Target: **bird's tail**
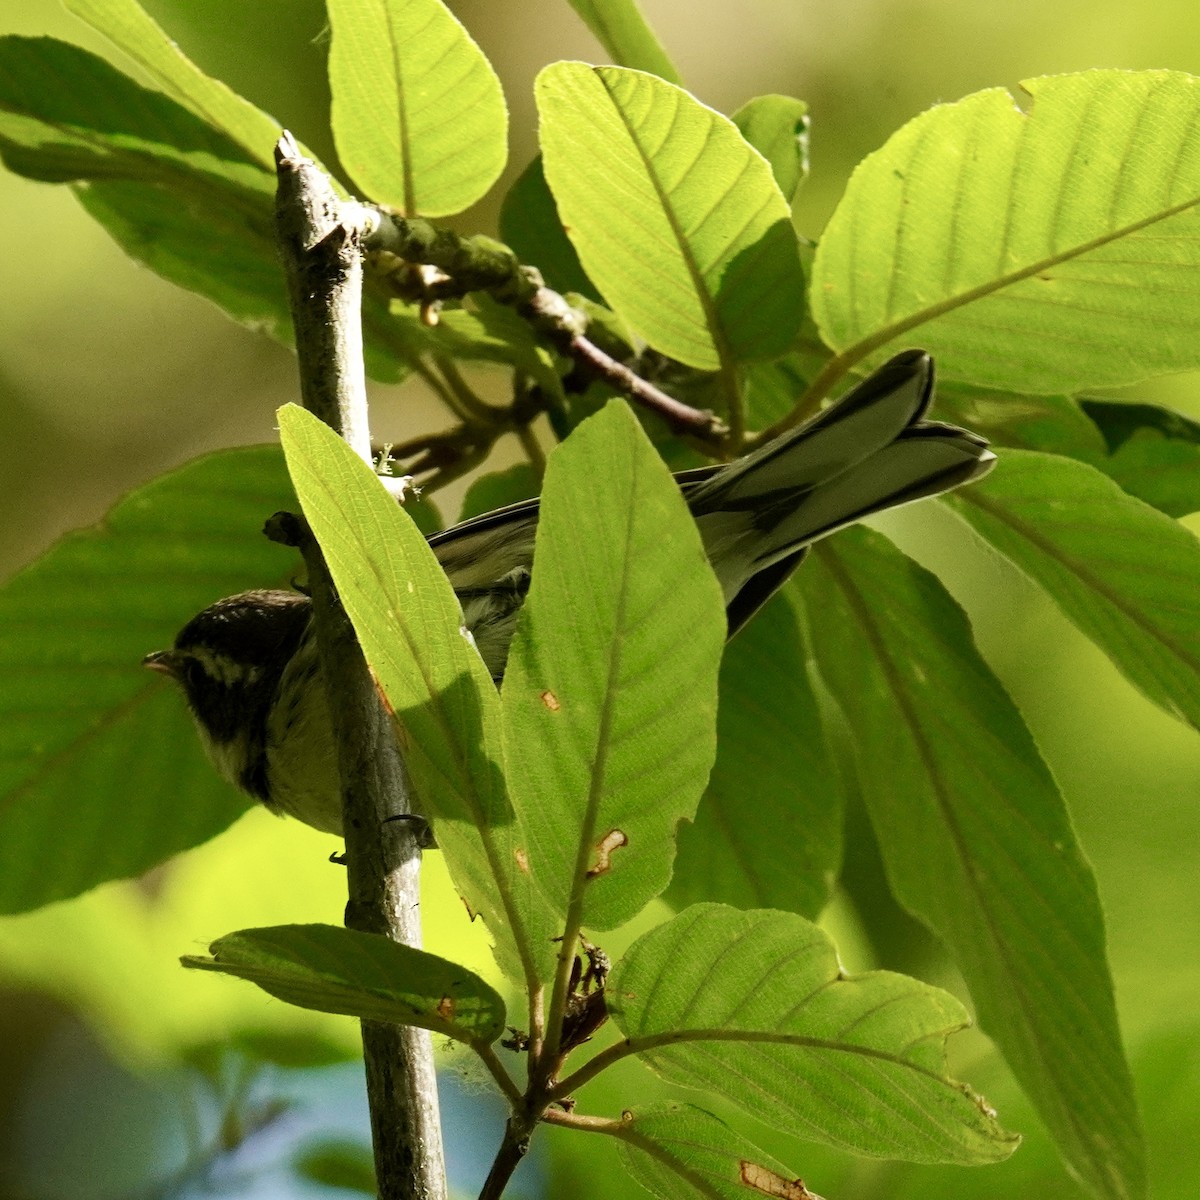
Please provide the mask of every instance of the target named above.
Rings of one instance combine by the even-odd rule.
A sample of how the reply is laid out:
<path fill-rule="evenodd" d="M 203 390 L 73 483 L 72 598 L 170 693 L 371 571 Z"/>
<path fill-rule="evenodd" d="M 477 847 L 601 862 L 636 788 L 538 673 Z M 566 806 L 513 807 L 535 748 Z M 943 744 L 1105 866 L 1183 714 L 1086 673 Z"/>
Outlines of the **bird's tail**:
<path fill-rule="evenodd" d="M 944 492 L 983 476 L 996 461 L 983 438 L 953 426 L 922 420 L 933 393 L 933 361 L 924 351 L 912 350 L 899 354 L 809 423 L 771 442 L 733 464 L 684 483 L 687 500 L 704 539 L 706 550 L 725 592 L 732 634 L 790 574 L 813 542 L 872 513 Z"/>

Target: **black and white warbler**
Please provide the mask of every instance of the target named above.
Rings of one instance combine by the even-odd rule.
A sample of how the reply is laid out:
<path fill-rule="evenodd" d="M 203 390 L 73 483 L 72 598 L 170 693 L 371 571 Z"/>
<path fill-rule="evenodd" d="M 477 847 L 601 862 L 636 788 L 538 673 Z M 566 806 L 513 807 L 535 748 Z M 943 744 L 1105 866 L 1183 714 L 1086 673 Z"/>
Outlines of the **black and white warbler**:
<path fill-rule="evenodd" d="M 732 463 L 686 471 L 676 475 L 724 592 L 731 637 L 799 565 L 811 543 L 869 514 L 943 492 L 983 476 L 995 461 L 984 439 L 954 426 L 922 420 L 933 391 L 933 361 L 920 350 L 899 354 L 813 420 Z M 290 814 L 325 832 L 341 834 L 341 804 L 329 716 L 311 628 L 309 598 L 287 591 L 252 591 L 218 601 L 185 624 L 172 649 L 147 655 L 143 665 L 171 676 L 182 686 L 205 750 L 222 777 L 274 811 Z M 539 504 L 534 499 L 492 512 L 431 536 L 428 540 L 460 599 L 465 623 L 494 678 L 501 679 L 518 612 L 528 590 Z"/>

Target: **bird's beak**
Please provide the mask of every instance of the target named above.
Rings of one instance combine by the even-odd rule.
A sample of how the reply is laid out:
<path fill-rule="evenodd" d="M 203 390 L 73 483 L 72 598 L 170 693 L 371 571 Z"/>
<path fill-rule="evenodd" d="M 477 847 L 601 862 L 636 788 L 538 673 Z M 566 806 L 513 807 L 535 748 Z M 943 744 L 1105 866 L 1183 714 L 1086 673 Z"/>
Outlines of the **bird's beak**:
<path fill-rule="evenodd" d="M 177 679 L 179 675 L 180 656 L 173 650 L 164 650 L 148 654 L 142 661 L 142 666 L 148 669 Z"/>

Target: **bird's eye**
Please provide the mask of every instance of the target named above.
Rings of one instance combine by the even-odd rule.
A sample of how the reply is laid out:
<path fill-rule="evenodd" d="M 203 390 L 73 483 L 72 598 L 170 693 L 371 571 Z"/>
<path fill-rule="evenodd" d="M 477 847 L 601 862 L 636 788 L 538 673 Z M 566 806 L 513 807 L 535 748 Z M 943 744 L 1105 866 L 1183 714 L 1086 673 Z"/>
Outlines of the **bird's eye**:
<path fill-rule="evenodd" d="M 192 657 L 188 656 L 183 660 L 182 669 L 183 683 L 190 689 L 196 689 L 202 686 L 206 680 L 206 673 L 201 663 Z"/>

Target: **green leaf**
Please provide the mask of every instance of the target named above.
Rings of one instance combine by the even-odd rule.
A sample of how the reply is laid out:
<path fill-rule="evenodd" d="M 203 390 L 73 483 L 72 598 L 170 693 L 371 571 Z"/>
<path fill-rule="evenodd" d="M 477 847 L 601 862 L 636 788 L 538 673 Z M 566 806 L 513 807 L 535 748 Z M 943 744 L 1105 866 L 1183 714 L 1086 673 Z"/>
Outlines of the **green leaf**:
<path fill-rule="evenodd" d="M 298 1153 L 294 1165 L 295 1170 L 302 1178 L 326 1187 L 362 1192 L 371 1197 L 376 1197 L 378 1189 L 371 1146 L 347 1140 L 322 1139 L 315 1144 L 306 1146 Z"/>
<path fill-rule="evenodd" d="M 292 328 L 287 294 L 271 232 L 269 203 L 263 198 L 261 206 L 215 203 L 212 195 L 184 189 L 168 189 L 138 182 L 120 180 L 92 183 L 75 189 L 82 206 L 101 224 L 128 255 L 171 282 L 210 299 L 234 319 L 264 331 L 282 343 L 292 344 Z"/>
<path fill-rule="evenodd" d="M 638 8 L 636 0 L 568 0 L 574 9 L 616 64 L 651 73 L 670 83 L 682 84 L 677 70 Z"/>
<path fill-rule="evenodd" d="M 83 205 L 130 255 L 170 281 L 213 300 L 235 319 L 268 332 L 286 345 L 292 342 L 291 319 L 274 236 L 274 173 L 263 169 L 243 148 L 166 96 L 143 88 L 93 54 L 52 38 L 0 38 L 0 156 L 12 170 L 32 178 L 56 182 L 79 181 L 75 191 Z M 383 293 L 368 286 L 363 311 L 366 363 L 372 378 L 398 383 L 410 367 Z"/>
<path fill-rule="evenodd" d="M 0 155 L 12 170 L 36 179 L 58 182 L 80 181 L 75 190 L 82 204 L 130 255 L 170 281 L 211 299 L 236 320 L 267 331 L 286 345 L 292 341 L 291 319 L 274 236 L 274 175 L 262 168 L 239 146 L 169 98 L 141 87 L 93 54 L 51 38 L 0 38 Z M 398 382 L 409 370 L 389 317 L 386 299 L 369 289 L 363 308 L 367 366 L 374 379 Z"/>
<path fill-rule="evenodd" d="M 275 244 L 271 201 L 263 196 L 253 204 L 239 203 L 236 195 L 221 199 L 186 188 L 165 188 L 121 180 L 89 183 L 74 189 L 81 204 L 101 224 L 128 255 L 171 282 L 210 299 L 235 320 L 268 334 L 286 346 L 293 345 L 293 329 L 287 294 Z M 362 307 L 365 364 L 369 377 L 388 384 L 402 381 L 409 373 L 413 352 L 390 312 L 390 299 L 367 282 Z"/>
<path fill-rule="evenodd" d="M 312 1032 L 305 1032 L 276 1026 L 272 1027 L 236 1029 L 231 1035 L 223 1034 L 219 1041 L 198 1047 L 189 1054 L 189 1062 L 203 1067 L 203 1059 L 209 1059 L 208 1075 L 215 1079 L 219 1079 L 222 1062 L 232 1051 L 257 1062 L 286 1070 L 310 1071 L 354 1060 L 358 1055 L 348 1051 L 345 1045 Z"/>
<path fill-rule="evenodd" d="M 935 415 L 987 436 L 996 446 L 1053 453 L 1085 462 L 1114 480 L 1125 491 L 1174 518 L 1200 510 L 1200 425 L 1169 409 L 1149 404 L 1074 399 L 1070 397 L 1017 395 L 963 384 L 943 384 L 938 387 Z"/>
<path fill-rule="evenodd" d="M 641 72 L 564 61 L 545 68 L 535 83 L 546 177 L 583 266 L 609 305 L 657 350 L 701 370 L 728 368 L 740 361 L 772 357 L 785 351 L 799 327 L 804 305 L 804 281 L 788 207 L 764 160 L 747 145 L 733 124 L 680 89 Z"/>
<path fill-rule="evenodd" d="M 717 760 L 694 824 L 680 827 L 678 860 L 666 897 L 677 909 L 701 900 L 718 900 L 741 908 L 772 907 L 815 917 L 827 903 L 840 864 L 843 796 L 807 671 L 807 657 L 787 595 L 777 595 L 729 644 L 721 665 Z"/>
<path fill-rule="evenodd" d="M 397 943 L 381 935 L 329 925 L 313 924 L 280 926 L 243 930 L 221 938 L 210 945 L 211 958 L 184 956 L 183 966 L 224 973 L 253 982 L 272 996 L 300 1007 L 377 1021 L 415 1026 L 471 1044 L 490 1044 L 504 1029 L 506 1012 L 502 998 L 490 985 L 465 967 L 419 949 Z"/>
<path fill-rule="evenodd" d="M 559 913 L 581 904 L 584 924 L 601 930 L 621 925 L 664 889 L 670 878 L 676 824 L 693 815 L 714 760 L 717 674 L 726 626 L 723 598 L 679 489 L 624 402 L 616 401 L 581 425 L 549 459 L 542 498 L 532 583 L 518 623 L 502 688 L 506 759 L 514 803 L 526 817 L 529 867 Z"/>
<path fill-rule="evenodd" d="M 635 1051 L 664 1079 L 715 1092 L 770 1127 L 867 1155 L 927 1162 L 983 1163 L 1011 1155 L 1018 1139 L 1003 1131 L 981 1098 L 945 1075 L 945 1037 L 968 1024 L 966 1012 L 952 995 L 890 971 L 848 977 L 841 970 L 834 947 L 822 930 L 797 915 L 767 910 L 744 912 L 718 905 L 696 905 L 641 938 L 614 969 L 606 992 L 612 1017 Z"/>
<path fill-rule="evenodd" d="M 503 778 L 499 702 L 492 679 L 462 626 L 460 605 L 424 538 L 366 465 L 341 438 L 303 409 L 289 404 L 278 411 L 279 425 L 288 465 L 304 514 L 319 542 L 339 595 L 399 726 L 402 751 L 424 813 L 434 820 L 436 836 L 457 887 L 473 913 L 483 916 L 495 941 L 499 964 L 513 979 L 547 978 L 554 960 L 554 922 L 517 856 L 521 845 Z"/>
<path fill-rule="evenodd" d="M 471 484 L 463 500 L 459 520 L 463 521 L 536 496 L 540 490 L 540 481 L 534 468 L 528 463 L 519 463 L 503 471 L 476 477 Z"/>
<path fill-rule="evenodd" d="M 626 1110 L 620 1123 L 598 1129 L 618 1139 L 629 1175 L 661 1200 L 745 1200 L 749 1192 L 791 1200 L 818 1200 L 795 1175 L 713 1114 L 692 1105 L 674 1104 L 656 1108 Z"/>
<path fill-rule="evenodd" d="M 744 371 L 745 384 L 744 390 L 748 423 L 763 429 L 791 413 L 815 372 L 805 355 L 793 352 L 771 362 L 750 364 Z"/>
<path fill-rule="evenodd" d="M 982 1028 L 995 1040 L 1073 1169 L 1101 1196 L 1132 1198 L 1144 1195 L 1143 1153 L 1135 1103 L 1120 1040 L 1106 957 L 1103 919 L 1092 874 L 1078 847 L 1060 794 L 1016 708 L 974 647 L 966 617 L 937 580 L 869 530 L 853 527 L 820 544 L 804 568 L 801 590 L 818 669 L 848 721 L 863 793 L 896 899 L 947 943 L 971 990 Z"/>
<path fill-rule="evenodd" d="M 206 75 L 192 63 L 135 0 L 64 0 L 67 8 L 103 35 L 142 67 L 171 96 L 210 125 L 226 134 L 252 156 L 253 160 L 274 175 L 273 148 L 280 134 L 280 123 L 234 92 L 225 84 Z M 95 95 L 80 87 L 80 95 L 95 99 Z"/>
<path fill-rule="evenodd" d="M 432 353 L 468 361 L 497 363 L 515 367 L 535 381 L 552 397 L 561 396 L 562 386 L 552 351 L 537 338 L 530 325 L 511 306 L 500 304 L 483 293 L 472 298 L 472 309 L 450 308 L 439 312 L 437 324 L 431 327 L 422 320 L 417 309 L 397 302 L 392 305 L 392 337 L 395 345 L 402 347 L 405 358 L 412 361 L 422 354 Z"/>
<path fill-rule="evenodd" d="M 1079 403 L 1071 397 L 1048 395 L 1021 395 L 969 385 L 939 382 L 936 393 L 934 417 L 963 426 L 986 437 L 997 446 L 1062 454 L 1103 468 L 1107 457 L 1104 442 L 1095 425 L 1081 409 Z"/>
<path fill-rule="evenodd" d="M 936 356 L 943 377 L 1028 393 L 1074 392 L 1086 386 L 1123 384 L 1200 365 L 1200 145 L 1190 133 L 1200 114 L 1200 80 L 1177 72 L 1105 70 L 1031 80 L 1022 85 L 1033 100 L 1028 114 L 1018 110 L 1004 89 L 985 90 L 954 104 L 938 106 L 913 120 L 859 165 L 819 244 L 811 289 L 814 316 L 828 345 L 853 361 L 878 362 L 901 346 L 918 342 Z"/>
<path fill-rule="evenodd" d="M 499 79 L 476 43 L 441 0 L 327 0 L 332 36 L 329 71 L 333 98 L 331 124 L 340 159 L 354 183 L 374 200 L 409 215 L 440 216 L 459 212 L 478 200 L 497 179 L 506 161 L 507 114 Z"/>
<path fill-rule="evenodd" d="M 1056 456 L 1014 451 L 1007 453 L 991 479 L 946 502 L 980 534 L 1053 597 L 1066 616 L 1101 649 L 1136 687 L 1168 713 L 1200 729 L 1200 541 L 1176 522 L 1123 492 L 1119 487 L 1089 466 Z"/>
<path fill-rule="evenodd" d="M 501 238 L 517 255 L 521 262 L 537 268 L 548 286 L 561 293 L 577 292 L 599 302 L 600 296 L 584 271 L 574 247 L 563 228 L 554 201 L 543 172 L 542 157 L 537 155 L 512 185 L 506 195 L 500 211 L 499 226 Z"/>
<path fill-rule="evenodd" d="M 96 55 L 54 38 L 0 37 L 0 151 L 10 169 L 33 178 L 56 182 L 80 179 L 134 179 L 166 186 L 186 181 L 195 189 L 227 195 L 232 190 L 269 197 L 273 196 L 274 180 L 242 147 L 168 98 L 135 83 Z"/>
<path fill-rule="evenodd" d="M 137 875 L 181 850 L 205 841 L 227 827 L 247 806 L 205 762 L 180 696 L 138 665 L 146 653 L 171 645 L 179 628 L 199 609 L 225 595 L 256 586 L 281 586 L 295 566 L 294 555 L 259 536 L 264 517 L 293 502 L 278 449 L 261 447 L 208 455 L 127 495 L 96 528 L 74 531 L 0 590 L 0 912 L 23 911 L 80 893 L 105 880 Z"/>
<path fill-rule="evenodd" d="M 747 142 L 767 160 L 777 183 L 786 200 L 791 201 L 809 171 L 809 131 L 808 106 L 804 101 L 785 95 L 769 94 L 753 98 L 732 114 L 731 118 Z"/>
<path fill-rule="evenodd" d="M 1200 510 L 1200 424 L 1172 410 L 1151 404 L 1083 400 L 1080 407 L 1098 428 L 1109 448 L 1110 457 L 1096 464 L 1126 491 L 1170 516 L 1179 517 Z"/>

